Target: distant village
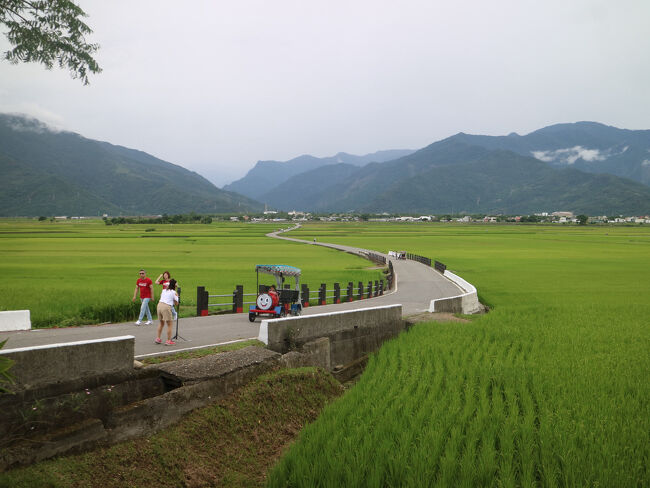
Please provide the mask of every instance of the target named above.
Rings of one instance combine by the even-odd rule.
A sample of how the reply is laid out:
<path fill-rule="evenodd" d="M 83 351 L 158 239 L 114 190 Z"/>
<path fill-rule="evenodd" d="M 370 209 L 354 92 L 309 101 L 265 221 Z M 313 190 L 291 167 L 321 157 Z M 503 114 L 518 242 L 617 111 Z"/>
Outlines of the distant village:
<path fill-rule="evenodd" d="M 448 222 L 471 223 L 527 222 L 532 223 L 584 224 L 588 223 L 599 224 L 615 223 L 620 224 L 650 224 L 650 216 L 615 216 L 617 217 L 576 215 L 572 212 L 565 211 L 547 212 L 536 213 L 531 215 L 443 215 L 439 216 L 431 215 L 398 215 L 385 213 L 379 214 L 333 214 L 323 215 L 299 211 L 281 212 L 268 210 L 263 212 L 263 216 L 231 216 L 230 220 L 236 221 L 240 220 L 257 222 L 258 221 L 346 221 L 395 222 Z"/>
<path fill-rule="evenodd" d="M 293 210 L 288 212 L 266 210 L 258 214 L 237 215 L 219 214 L 211 215 L 195 214 L 132 216 L 122 216 L 116 217 L 105 214 L 101 217 L 107 225 L 130 223 L 198 223 L 208 224 L 214 221 L 273 222 L 304 222 L 313 221 L 336 222 L 356 221 L 381 222 L 438 222 L 447 223 L 451 222 L 460 223 L 543 223 L 566 224 L 650 224 L 650 216 L 598 216 L 576 215 L 568 211 L 542 212 L 529 215 L 485 215 L 481 214 L 467 215 L 406 215 L 383 213 L 379 214 L 337 213 L 327 214 L 313 213 Z M 77 216 L 56 216 L 52 217 L 39 217 L 38 220 L 60 221 L 66 220 L 95 219 L 99 217 Z"/>

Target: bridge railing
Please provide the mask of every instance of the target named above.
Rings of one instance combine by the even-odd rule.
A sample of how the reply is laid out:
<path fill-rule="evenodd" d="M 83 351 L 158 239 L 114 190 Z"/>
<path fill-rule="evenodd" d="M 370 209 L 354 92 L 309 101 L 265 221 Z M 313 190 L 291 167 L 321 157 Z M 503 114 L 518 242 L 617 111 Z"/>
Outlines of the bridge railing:
<path fill-rule="evenodd" d="M 332 287 L 328 288 L 327 284 L 323 283 L 316 289 L 311 290 L 308 284 L 301 284 L 300 302 L 303 307 L 318 305 L 335 304 L 354 301 L 381 296 L 389 288 L 384 279 L 371 281 L 354 283 L 350 281 L 343 289 L 340 283 L 334 283 Z M 216 311 L 224 312 L 241 313 L 249 309 L 243 306 L 256 304 L 255 300 L 245 300 L 245 298 L 257 297 L 257 293 L 244 293 L 244 285 L 237 285 L 232 293 L 212 294 L 202 286 L 197 286 L 197 316 L 205 316 Z M 392 276 L 389 272 L 388 285 L 391 285 Z M 264 284 L 259 287 L 265 289 Z M 388 267 L 392 270 L 392 264 Z"/>

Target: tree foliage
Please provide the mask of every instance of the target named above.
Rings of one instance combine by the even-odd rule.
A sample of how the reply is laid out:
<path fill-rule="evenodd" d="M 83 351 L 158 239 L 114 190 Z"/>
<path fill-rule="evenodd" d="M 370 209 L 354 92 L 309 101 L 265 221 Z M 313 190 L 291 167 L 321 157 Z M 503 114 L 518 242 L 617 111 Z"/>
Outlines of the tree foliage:
<path fill-rule="evenodd" d="M 93 55 L 99 48 L 98 44 L 87 43 L 85 36 L 93 32 L 81 19 L 87 15 L 82 9 L 70 0 L 0 0 L 0 24 L 4 24 L 8 29 L 6 36 L 13 48 L 3 54 L 4 58 L 14 64 L 21 62 L 40 62 L 49 70 L 56 64 L 60 67 L 69 70 L 72 77 L 80 79 L 86 86 L 88 82 L 88 74 L 102 72 Z"/>

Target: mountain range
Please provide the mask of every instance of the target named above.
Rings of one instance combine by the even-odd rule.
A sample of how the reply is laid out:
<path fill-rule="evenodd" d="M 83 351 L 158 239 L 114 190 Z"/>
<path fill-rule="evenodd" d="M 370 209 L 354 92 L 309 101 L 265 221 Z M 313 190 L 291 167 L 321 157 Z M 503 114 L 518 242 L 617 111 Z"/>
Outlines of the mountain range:
<path fill-rule="evenodd" d="M 75 215 L 133 215 L 194 212 L 203 213 L 261 211 L 261 204 L 244 196 L 219 189 L 197 173 L 154 157 L 144 152 L 85 138 L 76 133 L 53 130 L 38 120 L 24 116 L 0 114 L 0 171 L 3 176 L 0 182 L 0 216 Z"/>
<path fill-rule="evenodd" d="M 459 141 L 484 147 L 490 149 L 502 149 L 512 151 L 524 156 L 532 156 L 559 168 L 567 167 L 591 173 L 604 173 L 631 179 L 650 186 L 650 130 L 629 130 L 608 126 L 594 122 L 579 122 L 571 124 L 556 124 L 533 132 L 522 137 L 515 133 L 505 136 L 479 136 L 460 133 L 456 137 Z"/>
<path fill-rule="evenodd" d="M 513 134 L 500 137 L 472 135 L 461 133 L 394 160 L 382 163 L 370 163 L 360 168 L 344 163 L 325 165 L 298 173 L 277 186 L 251 197 L 283 210 L 298 209 L 319 212 L 334 212 L 499 213 L 505 214 L 565 210 L 592 215 L 648 214 L 650 207 L 650 131 L 633 131 L 616 128 L 593 122 L 579 122 L 572 124 L 560 124 L 544 128 L 524 136 Z"/>
<path fill-rule="evenodd" d="M 352 155 L 341 151 L 332 157 L 319 158 L 309 155 L 303 155 L 285 162 L 275 161 L 258 161 L 254 167 L 242 178 L 222 188 L 225 190 L 235 192 L 263 201 L 265 200 L 265 193 L 281 184 L 293 176 L 324 166 L 336 164 L 346 164 L 360 167 L 372 162 L 383 162 L 396 159 L 405 156 L 414 152 L 414 150 L 386 150 L 360 156 Z"/>
<path fill-rule="evenodd" d="M 0 114 L 0 216 L 75 215 L 133 215 L 194 212 L 198 213 L 259 212 L 265 203 L 276 209 L 321 212 L 479 213 L 526 214 L 546 211 L 565 210 L 592 215 L 650 215 L 650 131 L 630 131 L 592 122 L 552 125 L 526 135 L 488 136 L 460 133 L 417 150 L 393 150 L 358 156 L 342 153 L 324 159 L 305 155 L 285 162 L 261 160 L 241 179 L 220 189 L 198 174 L 140 151 L 85 138 L 78 134 L 53 130 L 37 120 L 23 116 Z"/>

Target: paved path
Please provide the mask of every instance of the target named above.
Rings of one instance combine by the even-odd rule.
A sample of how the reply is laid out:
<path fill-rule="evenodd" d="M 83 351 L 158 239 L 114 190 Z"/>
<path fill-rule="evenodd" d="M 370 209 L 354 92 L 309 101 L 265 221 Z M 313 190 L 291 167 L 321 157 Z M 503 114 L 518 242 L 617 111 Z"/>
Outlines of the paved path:
<path fill-rule="evenodd" d="M 188 340 L 178 340 L 176 346 L 163 346 L 154 344 L 156 322 L 152 325 L 135 326 L 132 322 L 126 323 L 53 329 L 36 329 L 28 331 L 0 332 L 0 341 L 8 339 L 4 349 L 96 339 L 126 335 L 133 335 L 135 339 L 135 356 L 141 357 L 221 344 L 248 339 L 257 338 L 261 321 L 259 317 L 254 323 L 249 322 L 247 313 L 183 318 L 179 320 L 179 335 Z M 459 287 L 429 267 L 413 261 L 392 259 L 394 269 L 397 277 L 396 290 L 379 297 L 341 304 L 309 307 L 304 309 L 303 315 L 402 303 L 404 316 L 428 310 L 431 299 L 459 295 Z M 318 245 L 333 248 L 363 256 L 368 250 L 346 246 L 324 243 L 314 243 L 302 240 L 294 239 L 273 233 L 268 236 L 305 243 L 307 245 Z"/>

